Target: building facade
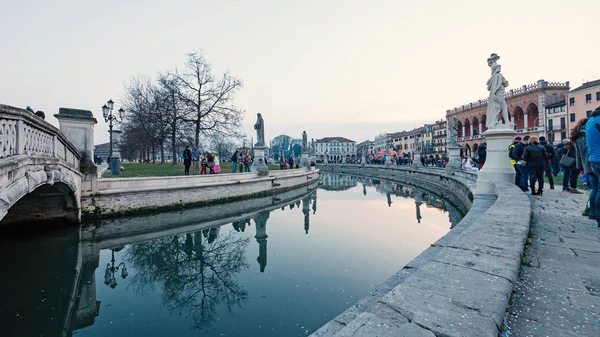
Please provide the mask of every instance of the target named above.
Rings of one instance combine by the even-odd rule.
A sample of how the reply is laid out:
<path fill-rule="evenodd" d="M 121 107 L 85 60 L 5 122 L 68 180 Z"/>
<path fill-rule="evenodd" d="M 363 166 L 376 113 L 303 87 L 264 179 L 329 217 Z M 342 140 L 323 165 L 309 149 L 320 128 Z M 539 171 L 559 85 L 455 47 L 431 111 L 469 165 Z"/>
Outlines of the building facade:
<path fill-rule="evenodd" d="M 566 105 L 566 101 L 562 100 L 553 104 L 547 105 L 545 114 L 546 116 L 546 121 L 545 125 L 547 141 L 551 144 L 555 145 L 559 143 L 564 139 L 568 138 L 567 118 Z"/>
<path fill-rule="evenodd" d="M 447 121 L 443 119 L 435 122 L 433 126 L 433 141 L 432 139 L 434 149 L 434 153 L 441 156 L 447 153 Z"/>
<path fill-rule="evenodd" d="M 540 80 L 535 83 L 523 86 L 516 89 L 509 89 L 505 96 L 511 122 L 515 123 L 515 128 L 518 135 L 540 136 L 545 135 L 545 119 L 544 114 L 547 106 L 560 101 L 564 99 L 565 95 L 569 90 L 569 81 L 563 83 Z M 463 155 L 473 156 L 476 152 L 478 144 L 485 141 L 482 133 L 487 130 L 486 123 L 487 99 L 481 99 L 446 111 L 446 120 L 451 121 L 455 116 L 458 120 L 458 135 L 457 144 L 461 146 Z"/>
<path fill-rule="evenodd" d="M 355 141 L 342 137 L 324 137 L 326 138 L 319 139 L 315 141 L 315 152 L 317 160 L 331 163 L 334 162 L 339 163 L 357 159 L 356 158 L 357 149 Z"/>
<path fill-rule="evenodd" d="M 366 158 L 375 154 L 375 150 L 373 141 L 367 140 L 358 144 L 357 145 L 357 156 L 362 158 L 363 152 Z"/>
<path fill-rule="evenodd" d="M 584 83 L 580 86 L 570 91 L 565 94 L 567 121 L 567 137 L 570 137 L 570 131 L 579 120 L 590 116 L 593 110 L 600 106 L 600 79 L 593 81 Z"/>

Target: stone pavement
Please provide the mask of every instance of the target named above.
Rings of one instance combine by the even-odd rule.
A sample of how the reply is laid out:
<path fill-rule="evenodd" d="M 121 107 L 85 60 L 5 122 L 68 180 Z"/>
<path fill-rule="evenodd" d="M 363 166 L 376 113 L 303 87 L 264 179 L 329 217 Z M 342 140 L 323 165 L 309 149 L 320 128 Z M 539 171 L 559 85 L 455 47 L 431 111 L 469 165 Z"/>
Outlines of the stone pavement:
<path fill-rule="evenodd" d="M 565 337 L 576 336 L 600 336 L 600 232 L 595 221 L 581 215 L 581 211 L 585 208 L 588 193 L 581 195 L 566 193 L 559 190 L 545 190 L 542 197 L 530 196 L 532 207 L 532 222 L 518 281 L 515 286 L 506 316 L 501 336 L 506 337 L 535 336 Z"/>

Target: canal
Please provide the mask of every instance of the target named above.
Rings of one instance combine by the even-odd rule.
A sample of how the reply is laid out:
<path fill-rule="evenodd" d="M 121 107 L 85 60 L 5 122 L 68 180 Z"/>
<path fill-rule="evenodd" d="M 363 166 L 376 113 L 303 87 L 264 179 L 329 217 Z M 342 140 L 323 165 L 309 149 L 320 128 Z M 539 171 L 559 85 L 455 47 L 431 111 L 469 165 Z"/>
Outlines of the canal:
<path fill-rule="evenodd" d="M 259 336 L 263 337 L 306 336 L 369 293 L 451 229 L 462 217 L 448 202 L 413 187 L 399 183 L 353 176 L 325 173 L 317 186 L 266 198 L 259 209 L 248 209 L 249 202 L 196 209 L 87 224 L 81 228 L 61 228 L 36 231 L 3 232 L 0 237 L 0 248 L 3 258 L 0 319 L 6 336 Z M 79 266 L 76 274 L 72 266 Z"/>

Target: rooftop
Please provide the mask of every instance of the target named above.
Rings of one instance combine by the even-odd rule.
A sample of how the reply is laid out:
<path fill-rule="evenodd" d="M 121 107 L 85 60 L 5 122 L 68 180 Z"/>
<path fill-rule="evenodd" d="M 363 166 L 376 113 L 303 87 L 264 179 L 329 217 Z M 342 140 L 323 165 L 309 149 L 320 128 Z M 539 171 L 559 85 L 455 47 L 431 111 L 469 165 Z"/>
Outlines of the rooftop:
<path fill-rule="evenodd" d="M 582 90 L 598 86 L 600 86 L 600 79 L 592 81 L 589 82 L 586 82 L 580 86 L 570 91 L 571 92 L 579 91 Z"/>
<path fill-rule="evenodd" d="M 342 137 L 337 136 L 335 137 L 327 137 L 320 139 L 316 140 L 316 143 L 328 143 L 333 141 L 344 142 L 355 142 L 355 141 Z"/>

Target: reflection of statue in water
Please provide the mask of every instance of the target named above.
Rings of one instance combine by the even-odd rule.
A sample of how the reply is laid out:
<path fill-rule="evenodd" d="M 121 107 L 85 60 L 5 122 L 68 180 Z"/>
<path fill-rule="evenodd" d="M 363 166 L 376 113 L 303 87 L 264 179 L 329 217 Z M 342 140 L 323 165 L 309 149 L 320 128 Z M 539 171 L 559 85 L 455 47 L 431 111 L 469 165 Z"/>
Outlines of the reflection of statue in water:
<path fill-rule="evenodd" d="M 304 215 L 304 226 L 305 234 L 308 234 L 310 223 L 309 225 L 310 219 L 309 221 L 310 211 L 310 205 L 311 197 L 310 195 L 305 197 L 302 200 L 302 211 Z"/>
<path fill-rule="evenodd" d="M 260 272 L 264 272 L 267 264 L 267 239 L 268 237 L 266 233 L 266 223 L 269 217 L 270 213 L 269 211 L 260 211 L 254 218 L 256 232 L 255 236 L 256 240 L 259 245 L 259 255 L 257 259 L 258 264 L 259 262 Z"/>
<path fill-rule="evenodd" d="M 248 267 L 245 254 L 249 239 L 232 231 L 218 237 L 214 234 L 215 238 L 210 244 L 203 237 L 203 232 L 198 231 L 191 235 L 177 235 L 158 239 L 131 246 L 127 251 L 126 260 L 137 272 L 132 276 L 129 285 L 138 295 L 146 295 L 158 288 L 163 288 L 162 304 L 173 314 L 189 317 L 193 329 L 206 330 L 217 317 L 216 308 L 222 305 L 230 311 L 235 306 L 239 306 L 247 300 L 248 293 L 237 283 L 236 275 Z M 193 252 L 189 255 L 180 253 L 191 244 Z"/>
<path fill-rule="evenodd" d="M 264 122 L 262 117 L 260 113 L 258 113 L 257 116 L 257 120 L 254 126 L 254 128 L 257 132 L 257 141 L 255 144 L 256 147 L 261 147 L 265 145 L 264 130 Z"/>
<path fill-rule="evenodd" d="M 486 120 L 486 125 L 488 129 L 502 128 L 504 126 L 512 129 L 512 124 L 509 119 L 507 106 L 504 95 L 505 95 L 505 89 L 508 85 L 508 82 L 501 73 L 501 66 L 495 62 L 500 58 L 497 54 L 493 53 L 487 60 L 488 65 L 491 69 L 491 76 L 487 83 L 487 88 L 490 93 L 489 95 L 488 102 Z M 505 120 L 503 123 L 501 119 Z"/>
<path fill-rule="evenodd" d="M 313 214 L 315 214 L 317 210 L 317 192 L 316 190 L 311 194 L 312 200 L 312 206 Z"/>

